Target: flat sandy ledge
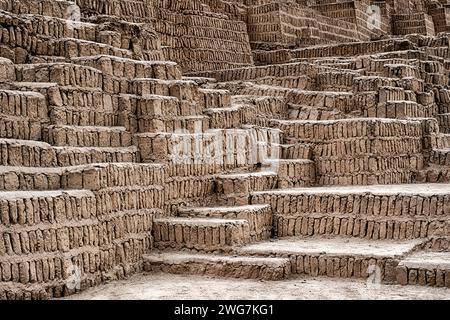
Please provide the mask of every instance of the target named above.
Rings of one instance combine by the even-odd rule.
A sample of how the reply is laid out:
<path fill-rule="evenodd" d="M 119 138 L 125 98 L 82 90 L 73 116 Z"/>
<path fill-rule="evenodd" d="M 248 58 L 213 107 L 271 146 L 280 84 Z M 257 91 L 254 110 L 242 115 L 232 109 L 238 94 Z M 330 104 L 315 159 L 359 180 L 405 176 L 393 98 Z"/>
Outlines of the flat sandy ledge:
<path fill-rule="evenodd" d="M 450 299 L 450 289 L 415 286 L 385 285 L 368 285 L 364 280 L 334 279 L 322 277 L 313 278 L 302 276 L 297 276 L 287 280 L 279 281 L 268 281 L 233 279 L 224 279 L 200 276 L 175 275 L 159 273 L 155 274 L 139 274 L 122 281 L 116 281 L 89 289 L 79 294 L 66 298 L 67 299 L 107 300 L 111 299 L 122 300 L 134 300 L 177 299 L 190 300 L 200 299 L 223 300 L 237 299 L 300 300 L 317 299 L 321 300 L 328 299 L 366 299 L 373 300 L 380 299 L 399 300 L 422 299 Z"/>

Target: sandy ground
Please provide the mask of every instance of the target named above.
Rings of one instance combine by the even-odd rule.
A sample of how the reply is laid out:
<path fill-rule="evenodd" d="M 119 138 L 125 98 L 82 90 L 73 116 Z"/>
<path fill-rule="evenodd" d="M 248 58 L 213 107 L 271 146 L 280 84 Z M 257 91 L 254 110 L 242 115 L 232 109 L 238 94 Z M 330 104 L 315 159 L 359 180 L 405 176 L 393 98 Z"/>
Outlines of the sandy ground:
<path fill-rule="evenodd" d="M 101 300 L 134 300 L 177 299 L 190 300 L 196 299 L 205 300 L 255 299 L 260 300 L 268 299 L 272 300 L 341 299 L 367 299 L 371 300 L 382 299 L 450 299 L 450 289 L 415 286 L 383 285 L 367 284 L 364 280 L 333 279 L 324 277 L 314 278 L 299 276 L 288 280 L 278 281 L 243 280 L 239 279 L 222 279 L 209 277 L 165 274 L 159 273 L 155 274 L 139 274 L 122 281 L 115 281 L 101 286 L 89 289 L 79 294 L 72 296 L 66 299 Z"/>

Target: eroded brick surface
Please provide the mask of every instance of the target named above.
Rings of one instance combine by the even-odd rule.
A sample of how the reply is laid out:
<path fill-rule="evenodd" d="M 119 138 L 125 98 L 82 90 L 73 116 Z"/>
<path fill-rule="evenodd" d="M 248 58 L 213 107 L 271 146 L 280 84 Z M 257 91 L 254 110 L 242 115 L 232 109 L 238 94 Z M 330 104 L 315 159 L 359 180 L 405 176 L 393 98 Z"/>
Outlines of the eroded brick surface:
<path fill-rule="evenodd" d="M 204 0 L 87 0 L 65 1 L 35 0 L 0 0 L 0 299 L 43 299 L 68 295 L 112 279 L 119 279 L 143 270 L 280 281 L 295 273 L 346 278 L 371 278 L 384 282 L 417 285 L 449 286 L 448 241 L 450 234 L 450 117 L 448 5 L 445 1 L 404 1 Z"/>

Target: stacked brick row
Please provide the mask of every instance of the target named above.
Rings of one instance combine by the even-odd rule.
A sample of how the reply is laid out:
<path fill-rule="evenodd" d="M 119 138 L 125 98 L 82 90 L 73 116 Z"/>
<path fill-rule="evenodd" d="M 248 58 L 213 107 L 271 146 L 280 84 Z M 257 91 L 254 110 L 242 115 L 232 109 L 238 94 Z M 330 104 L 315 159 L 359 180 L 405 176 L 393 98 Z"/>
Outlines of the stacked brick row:
<path fill-rule="evenodd" d="M 80 7 L 83 14 L 88 17 L 93 11 L 100 15 L 111 16 L 115 16 L 123 20 L 134 22 L 147 22 L 149 17 L 153 16 L 154 12 L 153 1 L 149 0 L 85 0 L 75 0 L 76 4 Z"/>
<path fill-rule="evenodd" d="M 375 184 L 408 183 L 412 182 L 416 172 L 423 168 L 422 139 L 422 124 L 418 121 L 348 119 L 350 120 L 331 121 L 280 122 L 280 128 L 286 136 L 304 143 L 313 143 L 313 158 L 316 165 L 317 180 L 320 185 L 347 184 Z"/>
<path fill-rule="evenodd" d="M 303 8 L 293 3 L 288 4 L 284 3 L 273 2 L 265 5 L 249 7 L 248 12 L 248 20 L 250 40 L 254 48 L 270 45 L 274 48 L 279 47 L 288 47 L 296 45 L 309 44 L 318 44 L 313 42 L 307 42 L 313 39 L 317 41 L 325 40 L 330 42 L 337 41 L 353 41 L 359 38 L 356 29 L 356 25 L 343 21 L 332 19 L 322 16 L 317 20 L 318 12 L 307 8 Z"/>
<path fill-rule="evenodd" d="M 435 34 L 435 30 L 434 23 L 432 17 L 425 13 L 417 13 L 415 14 L 395 14 L 392 18 L 394 22 L 393 25 L 393 30 L 395 34 L 402 35 L 418 33 L 419 34 L 429 35 L 433 36 Z"/>
<path fill-rule="evenodd" d="M 9 13 L 1 13 L 0 18 L 3 26 L 0 39 L 2 55 L 18 63 L 27 63 L 28 54 L 35 56 L 63 56 L 67 58 L 99 54 L 99 53 L 115 55 L 123 57 L 129 57 L 133 55 L 139 58 L 163 60 L 159 39 L 149 24 L 142 24 L 138 25 L 123 21 L 119 22 L 114 22 L 106 18 L 101 18 L 94 20 L 98 25 L 77 21 L 70 13 L 72 7 L 62 9 L 58 7 L 60 2 L 46 2 L 46 6 L 39 6 L 38 15 L 32 17 L 33 24 L 24 10 L 33 10 L 28 7 L 21 9 L 20 5 Z M 47 47 L 51 45 L 56 48 Z M 74 8 L 79 8 L 73 4 Z"/>
<path fill-rule="evenodd" d="M 195 259 L 191 260 L 184 255 L 175 253 L 170 255 L 146 257 L 144 264 L 145 271 L 163 272 L 178 274 L 204 275 L 228 277 L 238 278 L 272 280 L 281 280 L 285 279 L 292 273 L 288 259 L 271 259 L 269 262 L 266 258 L 250 257 L 217 256 L 205 255 L 195 255 Z"/>
<path fill-rule="evenodd" d="M 427 269 L 422 265 L 414 265 L 412 266 L 401 266 L 397 268 L 397 282 L 402 285 L 415 285 L 428 286 L 445 287 L 450 288 L 450 272 L 447 265 L 440 268 L 436 269 L 431 268 Z"/>
<path fill-rule="evenodd" d="M 48 123 L 48 111 L 44 96 L 38 93 L 14 91 L 8 90 L 0 90 L 0 114 L 2 115 L 0 119 L 0 136 L 4 138 L 32 140 L 40 140 L 42 136 L 41 132 L 44 125 Z"/>
<path fill-rule="evenodd" d="M 252 193 L 251 204 L 270 204 L 275 212 L 274 221 L 275 232 L 279 237 L 290 236 L 334 235 L 350 236 L 371 239 L 405 239 L 426 238 L 432 236 L 442 236 L 448 233 L 450 227 L 448 217 L 450 208 L 448 204 L 448 194 L 395 194 L 379 190 L 365 193 L 348 192 L 333 194 L 323 189 L 319 192 L 314 193 L 299 189 L 298 191 L 269 191 Z"/>
<path fill-rule="evenodd" d="M 384 26 L 380 25 L 379 29 L 377 25 L 370 26 L 370 17 L 367 12 L 370 10 L 371 2 L 366 0 L 364 1 L 352 1 L 340 2 L 340 1 L 325 3 L 318 1 L 313 5 L 311 7 L 327 17 L 349 22 L 355 24 L 356 26 L 361 40 L 368 40 L 375 35 L 375 31 L 378 30 L 388 31 L 386 17 L 382 15 L 380 18 L 385 21 L 380 21 L 381 23 L 384 22 Z"/>
<path fill-rule="evenodd" d="M 442 6 L 442 7 L 438 6 L 432 7 L 430 6 L 428 11 L 433 20 L 435 28 L 435 32 L 438 33 L 442 32 L 446 32 L 449 30 L 450 22 L 448 18 L 448 12 L 449 8 L 447 7 Z"/>
<path fill-rule="evenodd" d="M 152 249 L 152 223 L 154 215 L 161 214 L 164 200 L 163 191 L 164 171 L 162 166 L 143 165 L 139 166 L 129 164 L 118 166 L 107 165 L 71 169 L 60 176 L 61 189 L 70 188 L 66 191 L 40 191 L 2 193 L 1 206 L 2 237 L 0 237 L 0 254 L 1 276 L 0 297 L 12 299 L 57 297 L 75 292 L 68 284 L 74 267 L 80 272 L 82 289 L 99 283 L 110 278 L 119 278 L 142 268 L 142 255 Z M 82 191 L 70 190 L 76 188 L 86 188 Z"/>
<path fill-rule="evenodd" d="M 296 75 L 297 76 L 307 76 L 312 79 L 315 79 L 320 69 L 316 65 L 309 63 L 292 63 L 288 64 L 278 64 L 267 66 L 245 67 L 245 68 L 225 70 L 202 72 L 195 73 L 196 76 L 208 77 L 217 79 L 219 81 L 225 82 L 238 81 L 236 80 L 248 81 L 262 79 L 269 77 L 279 78 L 283 78 Z"/>
<path fill-rule="evenodd" d="M 230 20 L 227 16 L 199 10 L 201 6 L 199 2 L 188 0 L 189 1 L 171 2 L 158 1 L 154 24 L 165 49 L 166 59 L 179 62 L 185 72 L 219 69 L 224 69 L 243 66 L 252 64 L 252 58 L 245 23 L 235 20 Z"/>
<path fill-rule="evenodd" d="M 349 278 L 366 279 L 374 268 L 378 267 L 380 271 L 380 277 L 383 282 L 391 282 L 395 276 L 395 272 L 394 267 L 396 263 L 392 258 L 382 257 L 358 256 L 344 255 L 346 256 L 335 256 L 332 254 L 302 254 L 296 253 L 274 252 L 274 256 L 281 258 L 289 258 L 291 271 L 294 274 L 305 274 L 313 277 L 324 276 L 335 278 Z M 252 254 L 251 249 L 244 252 L 248 254 Z"/>

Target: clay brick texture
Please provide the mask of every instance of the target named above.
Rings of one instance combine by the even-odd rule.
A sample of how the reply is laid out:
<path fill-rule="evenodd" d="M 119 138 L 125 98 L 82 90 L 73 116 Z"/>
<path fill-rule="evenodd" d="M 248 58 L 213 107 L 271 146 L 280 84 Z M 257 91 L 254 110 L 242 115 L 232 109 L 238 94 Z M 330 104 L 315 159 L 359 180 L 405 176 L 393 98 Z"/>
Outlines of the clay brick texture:
<path fill-rule="evenodd" d="M 282 281 L 296 274 L 364 279 L 374 276 L 381 283 L 450 287 L 450 50 L 449 6 L 446 1 L 225 0 L 0 0 L 0 299 L 52 299 L 75 294 L 87 288 L 145 271 Z"/>

